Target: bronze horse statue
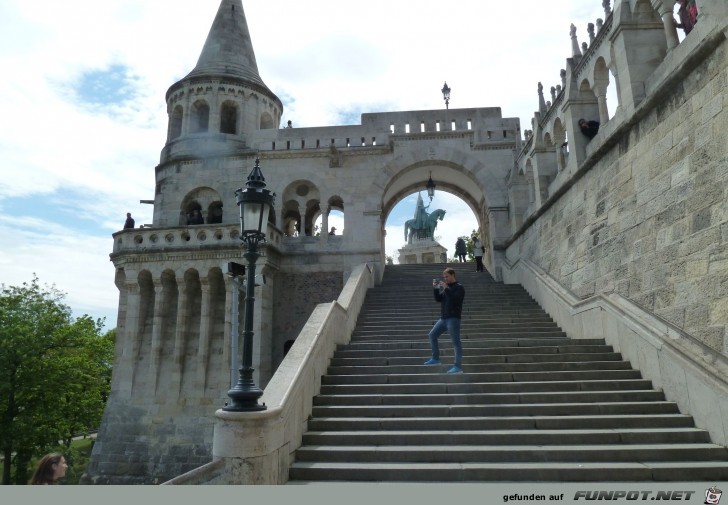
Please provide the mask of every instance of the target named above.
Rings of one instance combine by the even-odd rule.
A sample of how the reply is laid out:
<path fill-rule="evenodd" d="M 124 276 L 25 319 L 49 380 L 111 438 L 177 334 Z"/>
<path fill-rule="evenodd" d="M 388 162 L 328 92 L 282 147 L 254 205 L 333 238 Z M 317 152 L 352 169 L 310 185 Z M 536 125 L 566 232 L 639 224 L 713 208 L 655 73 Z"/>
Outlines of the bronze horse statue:
<path fill-rule="evenodd" d="M 437 209 L 430 213 L 427 217 L 423 227 L 418 229 L 414 227 L 416 224 L 416 219 L 411 219 L 405 222 L 404 229 L 406 242 L 411 244 L 413 238 L 424 239 L 431 238 L 429 239 L 434 239 L 434 233 L 438 220 L 442 221 L 445 215 L 446 211 L 441 209 Z"/>

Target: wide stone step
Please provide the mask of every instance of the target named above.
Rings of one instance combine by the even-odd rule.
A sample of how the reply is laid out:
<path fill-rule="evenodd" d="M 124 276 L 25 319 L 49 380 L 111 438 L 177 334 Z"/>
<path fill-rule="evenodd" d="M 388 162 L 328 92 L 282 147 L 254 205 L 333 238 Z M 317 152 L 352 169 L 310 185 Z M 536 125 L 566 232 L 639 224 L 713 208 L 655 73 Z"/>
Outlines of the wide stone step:
<path fill-rule="evenodd" d="M 620 354 L 609 350 L 603 346 L 584 347 L 580 349 L 559 348 L 554 346 L 534 347 L 515 347 L 508 351 L 501 347 L 495 348 L 479 345 L 470 346 L 468 340 L 461 341 L 463 349 L 463 358 L 477 358 L 478 362 L 515 362 L 552 360 L 557 361 L 566 361 L 562 358 L 573 357 L 570 361 L 580 361 L 584 359 L 612 356 L 621 360 Z M 404 349 L 341 349 L 335 351 L 333 359 L 346 358 L 387 358 L 391 359 L 430 356 L 432 351 L 421 341 L 418 346 Z M 450 354 L 453 350 L 449 340 L 441 338 L 441 358 L 444 352 Z"/>
<path fill-rule="evenodd" d="M 527 403 L 567 403 L 604 402 L 659 401 L 664 400 L 664 393 L 653 390 L 638 390 L 634 391 L 579 391 L 500 393 L 475 393 L 462 396 L 447 394 L 399 394 L 386 395 L 382 394 L 360 395 L 317 395 L 313 400 L 313 405 L 422 405 L 426 404 L 437 405 L 469 405 Z"/>
<path fill-rule="evenodd" d="M 468 324 L 462 323 L 460 330 L 461 337 L 465 335 L 482 335 L 483 339 L 491 335 L 537 335 L 541 337 L 545 334 L 556 337 L 561 336 L 566 336 L 564 332 L 555 325 L 496 325 L 490 326 L 475 324 Z M 429 334 L 433 324 L 424 324 L 420 325 L 403 325 L 389 330 L 385 326 L 375 327 L 362 327 L 352 334 L 352 339 L 358 342 L 362 342 L 373 337 L 389 340 L 398 339 L 405 337 L 411 338 Z"/>
<path fill-rule="evenodd" d="M 427 395 L 496 393 L 596 391 L 624 391 L 645 390 L 652 386 L 651 382 L 643 379 L 627 380 L 573 380 L 565 381 L 555 376 L 553 380 L 539 380 L 532 382 L 521 382 L 511 381 L 505 375 L 501 377 L 487 377 L 487 379 L 502 379 L 501 382 L 436 383 L 437 379 L 426 376 L 416 376 L 422 382 L 416 383 L 392 384 L 354 384 L 322 385 L 321 390 L 321 395 L 394 395 L 398 394 Z M 598 372 L 593 376 L 599 376 Z"/>
<path fill-rule="evenodd" d="M 478 368 L 471 369 L 469 365 L 482 365 L 511 363 L 515 364 L 530 363 L 553 363 L 583 361 L 622 361 L 621 355 L 617 353 L 586 353 L 564 354 L 549 354 L 499 355 L 475 355 L 471 353 L 463 356 L 463 365 L 465 373 L 478 372 Z M 423 350 L 418 356 L 396 357 L 390 357 L 386 355 L 370 358 L 361 358 L 356 355 L 331 359 L 331 366 L 424 366 L 423 363 L 431 356 Z M 443 365 L 438 366 L 445 366 L 453 360 L 453 352 L 448 349 L 441 349 L 440 358 Z"/>
<path fill-rule="evenodd" d="M 314 419 L 308 422 L 308 429 L 315 432 L 330 431 L 351 431 L 360 430 L 364 431 L 441 430 L 484 430 L 529 429 L 563 430 L 570 429 L 653 428 L 683 427 L 690 428 L 694 426 L 692 416 L 682 414 L 648 415 L 583 415 L 561 416 L 515 416 L 493 417 L 472 416 L 468 417 L 451 417 L 447 416 L 431 417 L 326 417 Z"/>
<path fill-rule="evenodd" d="M 624 361 L 604 361 L 584 362 L 577 362 L 512 363 L 468 364 L 468 374 L 479 373 L 508 372 L 536 372 L 559 371 L 598 370 L 627 370 L 632 368 L 630 362 Z M 383 366 L 329 366 L 328 375 L 322 377 L 322 384 L 335 383 L 348 383 L 365 382 L 364 377 L 374 377 L 374 381 L 380 380 L 377 375 L 406 375 L 426 373 L 429 366 L 423 365 L 387 365 Z"/>
<path fill-rule="evenodd" d="M 662 400 L 649 401 L 621 402 L 617 401 L 607 402 L 595 401 L 591 403 L 540 403 L 526 404 L 514 403 L 470 405 L 362 405 L 358 406 L 340 405 L 319 405 L 313 407 L 313 418 L 350 417 L 374 417 L 378 418 L 389 417 L 472 417 L 545 416 L 650 415 L 679 414 L 676 403 Z"/>
<path fill-rule="evenodd" d="M 514 445 L 575 445 L 616 444 L 711 443 L 707 431 L 694 428 L 660 428 L 638 429 L 616 428 L 614 429 L 583 429 L 561 430 L 536 429 L 506 430 L 468 430 L 370 431 L 307 431 L 303 436 L 303 445 L 330 445 L 347 446 L 370 445 L 426 446 L 441 445 L 489 445 L 493 446 Z"/>
<path fill-rule="evenodd" d="M 585 445 L 577 447 L 573 445 L 555 445 L 551 446 L 531 445 L 504 446 L 450 445 L 421 447 L 400 445 L 372 447 L 366 446 L 308 446 L 296 453 L 296 461 L 318 462 L 389 463 L 402 462 L 425 463 L 484 463 L 507 462 L 538 463 L 571 462 L 621 462 L 718 461 L 728 457 L 728 453 L 724 447 L 708 443 L 691 443 L 657 444 L 640 443 L 631 445 L 623 444 L 611 444 Z"/>
<path fill-rule="evenodd" d="M 728 480 L 728 461 L 699 461 L 695 462 L 589 462 L 509 463 L 371 463 L 296 462 L 291 466 L 289 474 L 291 479 L 305 481 L 412 482 L 609 482 L 650 481 L 695 481 L 708 482 Z"/>
<path fill-rule="evenodd" d="M 492 353 L 509 354 L 523 352 L 524 347 L 533 351 L 547 354 L 552 354 L 566 352 L 586 352 L 600 349 L 604 351 L 612 351 L 613 347 L 605 345 L 603 341 L 589 340 L 573 340 L 563 337 L 556 337 L 549 339 L 539 337 L 535 339 L 516 339 L 512 338 L 498 339 L 485 338 L 481 339 L 467 339 L 465 349 L 486 349 Z M 398 351 L 410 349 L 430 349 L 429 339 L 421 337 L 413 340 L 384 340 L 379 342 L 363 341 L 353 341 L 349 344 L 337 346 L 337 350 L 358 351 L 387 350 Z M 450 340 L 443 337 L 443 345 Z"/>

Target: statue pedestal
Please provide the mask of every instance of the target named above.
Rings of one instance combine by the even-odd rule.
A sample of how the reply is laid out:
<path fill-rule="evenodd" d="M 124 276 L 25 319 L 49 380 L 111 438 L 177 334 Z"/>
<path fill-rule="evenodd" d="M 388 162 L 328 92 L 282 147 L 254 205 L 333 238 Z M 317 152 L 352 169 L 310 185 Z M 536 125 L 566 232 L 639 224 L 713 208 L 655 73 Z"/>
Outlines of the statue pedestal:
<path fill-rule="evenodd" d="M 445 263 L 447 260 L 447 249 L 432 239 L 422 239 L 420 240 L 414 239 L 412 244 L 407 244 L 398 250 L 399 254 L 398 260 L 399 264 L 416 264 Z"/>

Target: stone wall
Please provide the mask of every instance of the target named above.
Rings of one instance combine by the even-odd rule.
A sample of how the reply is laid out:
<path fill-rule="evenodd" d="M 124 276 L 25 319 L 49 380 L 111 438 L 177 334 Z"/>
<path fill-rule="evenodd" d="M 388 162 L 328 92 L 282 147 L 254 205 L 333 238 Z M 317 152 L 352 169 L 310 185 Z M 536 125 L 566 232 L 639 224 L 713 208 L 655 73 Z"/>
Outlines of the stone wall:
<path fill-rule="evenodd" d="M 296 339 L 315 307 L 321 303 L 327 303 L 337 299 L 343 287 L 343 272 L 302 272 L 300 273 L 282 273 L 278 276 L 274 306 L 273 331 L 273 360 L 275 370 L 284 357 L 284 345 L 286 341 Z"/>
<path fill-rule="evenodd" d="M 611 137 L 603 140 L 609 147 L 600 151 L 591 150 L 595 164 L 551 205 L 511 243 L 505 254 L 511 263 L 522 257 L 529 258 L 564 286 L 583 298 L 599 293 L 616 292 L 681 328 L 718 352 L 728 353 L 728 44 L 724 39 L 691 70 L 678 63 L 674 65 L 681 77 L 645 100 L 653 106 L 633 117 L 620 118 L 629 127 L 615 130 Z"/>

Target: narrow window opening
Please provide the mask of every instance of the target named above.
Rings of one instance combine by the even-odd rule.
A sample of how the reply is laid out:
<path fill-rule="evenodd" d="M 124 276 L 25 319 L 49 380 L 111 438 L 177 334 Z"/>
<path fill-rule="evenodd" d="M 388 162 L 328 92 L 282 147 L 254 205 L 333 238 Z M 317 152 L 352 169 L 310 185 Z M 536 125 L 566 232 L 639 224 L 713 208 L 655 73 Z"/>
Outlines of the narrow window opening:
<path fill-rule="evenodd" d="M 365 142 L 365 138 L 363 136 L 361 139 L 361 146 L 366 146 Z"/>
<path fill-rule="evenodd" d="M 272 142 L 272 150 L 275 150 L 276 148 L 276 143 L 274 142 Z"/>
<path fill-rule="evenodd" d="M 505 130 L 503 130 L 503 138 L 506 138 L 507 136 L 507 131 Z"/>
<path fill-rule="evenodd" d="M 319 148 L 320 146 L 320 139 L 317 139 L 316 142 L 316 148 Z"/>
<path fill-rule="evenodd" d="M 425 132 L 425 125 L 424 121 L 422 121 L 420 127 L 420 132 Z"/>
<path fill-rule="evenodd" d="M 487 131 L 487 135 L 488 139 L 491 139 L 492 137 L 492 133 L 491 131 Z"/>
<path fill-rule="evenodd" d="M 378 145 L 376 143 L 376 137 L 372 137 L 372 145 L 374 146 Z"/>
<path fill-rule="evenodd" d="M 410 127 L 409 123 L 406 123 L 405 126 L 405 133 L 410 133 Z"/>
<path fill-rule="evenodd" d="M 335 143 L 335 139 L 332 138 L 331 141 L 331 145 L 334 145 Z"/>
<path fill-rule="evenodd" d="M 349 147 L 350 147 L 350 138 L 346 138 L 346 146 Z"/>
<path fill-rule="evenodd" d="M 301 149 L 304 149 L 305 147 L 305 140 L 302 139 L 301 142 Z"/>
<path fill-rule="evenodd" d="M 290 150 L 290 141 L 287 141 L 286 145 L 286 149 L 289 150 Z"/>
<path fill-rule="evenodd" d="M 456 130 L 456 122 L 457 121 L 453 120 L 451 122 L 451 130 L 454 131 Z"/>
<path fill-rule="evenodd" d="M 468 119 L 467 122 L 467 128 L 468 130 L 472 130 L 472 123 L 471 119 Z"/>
<path fill-rule="evenodd" d="M 394 124 L 390 124 L 390 133 L 394 134 L 395 131 Z"/>
<path fill-rule="evenodd" d="M 441 127 L 440 122 L 438 119 L 436 122 L 436 131 L 439 132 L 441 131 Z"/>

